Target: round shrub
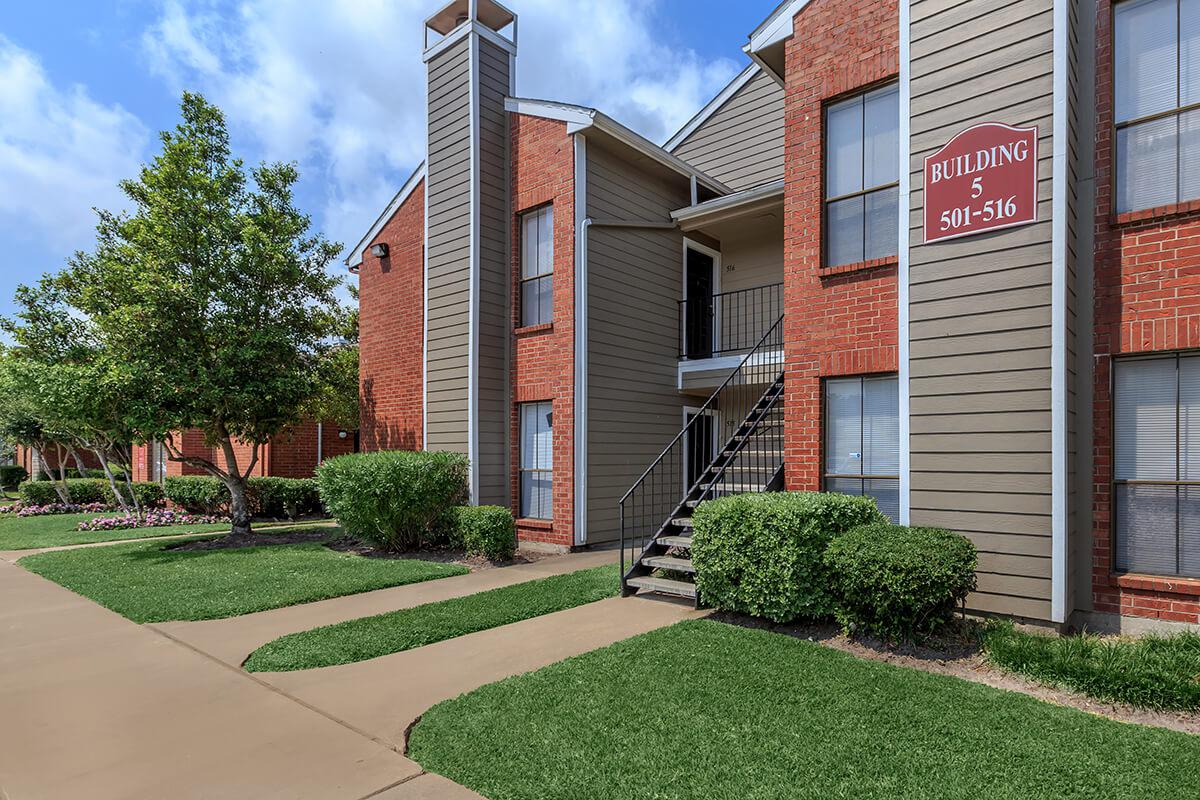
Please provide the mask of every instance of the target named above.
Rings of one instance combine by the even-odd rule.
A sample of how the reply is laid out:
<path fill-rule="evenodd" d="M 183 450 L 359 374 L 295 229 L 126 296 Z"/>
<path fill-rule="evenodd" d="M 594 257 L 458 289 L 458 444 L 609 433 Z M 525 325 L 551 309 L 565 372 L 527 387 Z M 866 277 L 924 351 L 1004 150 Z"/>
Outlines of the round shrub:
<path fill-rule="evenodd" d="M 456 544 L 463 547 L 469 555 L 479 555 L 493 561 L 506 561 L 513 557 L 516 547 L 515 521 L 509 508 L 494 506 L 461 506 L 456 508 L 453 526 L 453 539 Z"/>
<path fill-rule="evenodd" d="M 834 611 L 830 574 L 824 560 L 825 548 L 834 537 L 860 525 L 884 521 L 872 498 L 829 493 L 798 492 L 735 495 L 703 503 L 694 512 L 692 559 L 697 570 L 696 583 L 703 601 L 720 609 L 739 612 L 779 622 L 788 622 L 799 617 L 814 619 L 829 617 Z"/>
<path fill-rule="evenodd" d="M 16 488 L 29 477 L 27 471 L 22 467 L 18 465 L 0 465 L 0 489 L 9 490 Z"/>
<path fill-rule="evenodd" d="M 258 514 L 276 518 L 285 516 L 291 521 L 302 515 L 318 512 L 321 507 L 317 482 L 313 479 L 300 479 L 269 477 L 249 478 L 248 485 L 252 505 Z"/>
<path fill-rule="evenodd" d="M 43 506 L 61 502 L 61 499 L 57 493 L 53 484 L 48 481 L 27 481 L 19 485 L 18 492 L 19 498 L 24 505 L 35 506 Z"/>
<path fill-rule="evenodd" d="M 68 479 L 65 483 L 70 503 L 77 505 L 104 503 L 107 482 L 93 479 Z M 41 481 L 28 481 L 21 484 L 18 491 L 21 501 L 26 505 L 38 506 L 55 504 L 61 502 L 54 483 Z"/>
<path fill-rule="evenodd" d="M 190 513 L 212 515 L 227 511 L 230 498 L 228 490 L 222 482 L 212 476 L 175 476 L 164 479 L 164 493 L 167 500 Z"/>
<path fill-rule="evenodd" d="M 383 451 L 340 456 L 324 461 L 316 471 L 320 498 L 326 509 L 348 533 L 371 542 L 384 549 L 396 551 L 412 549 L 432 540 L 447 522 L 453 508 L 467 498 L 468 460 L 460 454 L 436 452 Z"/>
<path fill-rule="evenodd" d="M 973 544 L 962 535 L 938 528 L 916 528 L 887 524 L 876 524 L 857 528 L 837 537 L 829 546 L 824 560 L 836 580 L 837 618 L 847 632 L 874 634 L 890 640 L 918 639 L 935 631 L 952 617 L 956 608 L 975 587 L 976 550 Z"/>
<path fill-rule="evenodd" d="M 130 485 L 125 484 L 122 478 L 117 477 L 117 485 L 123 497 L 128 498 L 131 486 L 133 494 L 142 509 L 153 509 L 161 507 L 164 503 L 165 497 L 164 488 L 157 482 L 134 482 Z M 104 502 L 111 507 L 116 507 L 120 506 L 111 486 L 106 480 L 104 486 Z"/>

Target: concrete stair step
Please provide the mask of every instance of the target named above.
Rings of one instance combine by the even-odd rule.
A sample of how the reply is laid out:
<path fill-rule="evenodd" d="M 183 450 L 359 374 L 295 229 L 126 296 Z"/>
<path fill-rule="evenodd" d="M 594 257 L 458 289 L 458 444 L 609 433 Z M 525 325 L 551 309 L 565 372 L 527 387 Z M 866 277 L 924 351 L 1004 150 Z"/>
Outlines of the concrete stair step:
<path fill-rule="evenodd" d="M 637 577 L 626 580 L 629 586 L 663 594 L 695 599 L 697 592 L 693 583 L 662 578 L 646 577 Z"/>
<path fill-rule="evenodd" d="M 656 569 L 670 570 L 676 572 L 695 573 L 696 570 L 691 559 L 668 556 L 650 556 L 642 558 L 641 563 L 644 565 Z"/>
<path fill-rule="evenodd" d="M 689 517 L 676 517 L 671 520 L 671 524 L 676 527 L 689 529 L 694 525 L 693 520 Z"/>
<path fill-rule="evenodd" d="M 661 544 L 668 547 L 673 547 L 685 549 L 691 549 L 693 541 L 692 536 L 661 536 L 656 541 Z"/>

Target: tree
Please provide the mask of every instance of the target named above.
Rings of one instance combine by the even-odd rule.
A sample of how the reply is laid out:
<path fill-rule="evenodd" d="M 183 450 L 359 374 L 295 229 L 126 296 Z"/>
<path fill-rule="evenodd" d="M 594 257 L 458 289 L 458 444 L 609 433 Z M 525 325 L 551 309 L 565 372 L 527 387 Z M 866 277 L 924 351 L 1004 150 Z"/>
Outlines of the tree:
<path fill-rule="evenodd" d="M 350 285 L 351 305 L 341 307 L 335 326 L 335 335 L 333 343 L 325 352 L 318 365 L 319 378 L 316 392 L 305 407 L 304 415 L 315 419 L 333 421 L 346 430 L 356 430 L 359 426 L 359 312 L 357 287 Z"/>
<path fill-rule="evenodd" d="M 125 425 L 142 440 L 161 440 L 171 460 L 195 465 L 221 480 L 230 491 L 233 534 L 251 532 L 246 484 L 268 439 L 295 424 L 322 385 L 322 365 L 335 345 L 342 314 L 334 295 L 340 280 L 327 270 L 342 248 L 310 230 L 311 220 L 294 206 L 293 188 L 299 176 L 294 164 L 265 164 L 247 172 L 242 161 L 233 157 L 223 114 L 197 94 L 185 93 L 181 105 L 182 120 L 175 130 L 161 133 L 162 152 L 133 179 L 119 184 L 133 209 L 127 213 L 100 211 L 95 251 L 77 254 L 54 282 L 72 307 L 95 327 L 109 365 L 120 365 Z M 175 435 L 196 428 L 220 455 L 210 460 L 182 453 Z M 249 445 L 249 458 L 238 459 L 237 443 Z"/>

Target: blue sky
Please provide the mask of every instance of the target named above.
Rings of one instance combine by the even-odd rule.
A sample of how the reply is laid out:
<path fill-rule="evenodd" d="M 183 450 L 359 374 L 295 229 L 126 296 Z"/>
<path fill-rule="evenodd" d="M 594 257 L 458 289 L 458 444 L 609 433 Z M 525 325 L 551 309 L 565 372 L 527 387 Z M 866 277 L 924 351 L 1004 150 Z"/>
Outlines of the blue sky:
<path fill-rule="evenodd" d="M 351 246 L 421 158 L 424 98 L 420 57 L 421 20 L 441 5 L 437 0 L 180 0 L 50 1 L 9 5 L 0 21 L 0 314 L 10 313 L 14 287 L 60 267 L 67 255 L 91 245 L 94 207 L 120 208 L 117 180 L 129 176 L 155 152 L 157 131 L 174 125 L 181 90 L 199 90 L 225 110 L 238 153 L 251 163 L 263 160 L 297 161 L 302 171 L 299 202 L 328 237 Z M 657 142 L 666 139 L 748 62 L 740 50 L 749 32 L 774 8 L 774 0 L 513 0 L 509 5 L 521 16 L 518 94 L 595 105 Z"/>

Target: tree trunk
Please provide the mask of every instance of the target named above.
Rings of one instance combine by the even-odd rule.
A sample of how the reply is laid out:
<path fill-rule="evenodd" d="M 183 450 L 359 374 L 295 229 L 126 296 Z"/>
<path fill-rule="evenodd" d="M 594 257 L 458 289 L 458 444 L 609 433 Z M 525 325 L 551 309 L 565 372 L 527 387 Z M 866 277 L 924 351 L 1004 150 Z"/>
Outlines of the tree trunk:
<path fill-rule="evenodd" d="M 69 491 L 66 483 L 66 455 L 61 445 L 56 445 L 56 450 L 58 469 L 58 475 L 56 476 L 51 472 L 51 481 L 60 500 L 65 505 L 69 505 L 71 502 Z"/>
<path fill-rule="evenodd" d="M 83 479 L 85 476 L 85 467 L 82 459 L 78 451 L 73 446 L 70 450 L 70 454 L 75 463 L 78 477 Z"/>
<path fill-rule="evenodd" d="M 225 482 L 230 494 L 231 536 L 247 535 L 251 534 L 251 518 L 248 501 L 246 481 L 239 475 L 234 474 L 226 478 Z"/>
<path fill-rule="evenodd" d="M 123 492 L 119 489 L 114 475 L 111 470 L 109 462 L 104 452 L 103 448 L 97 447 L 92 450 L 97 457 L 105 474 L 114 497 L 123 512 L 130 513 L 130 509 Z"/>

